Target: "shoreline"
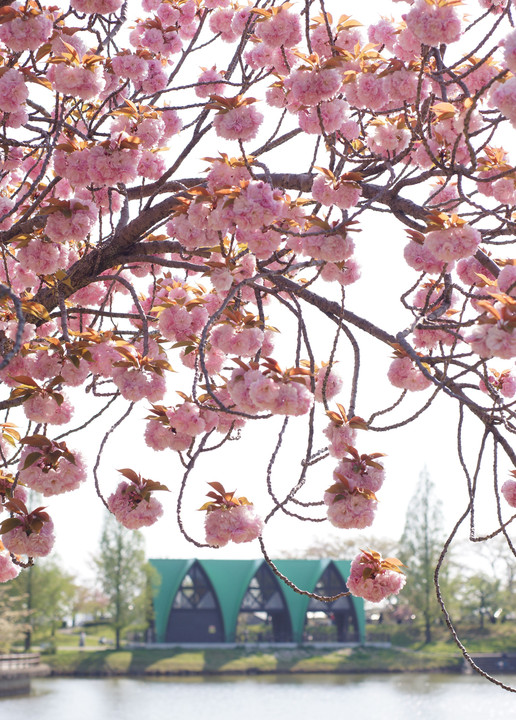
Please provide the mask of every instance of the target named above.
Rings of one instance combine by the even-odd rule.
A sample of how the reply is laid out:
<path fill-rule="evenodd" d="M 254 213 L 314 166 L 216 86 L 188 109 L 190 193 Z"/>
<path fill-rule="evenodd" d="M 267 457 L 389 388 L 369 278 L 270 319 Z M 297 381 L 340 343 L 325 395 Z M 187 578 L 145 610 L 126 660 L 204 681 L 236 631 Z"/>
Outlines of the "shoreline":
<path fill-rule="evenodd" d="M 226 649 L 216 648 L 185 648 L 177 647 L 166 649 L 125 648 L 119 651 L 107 649 L 100 650 L 62 650 L 53 655 L 43 655 L 42 662 L 49 666 L 51 677 L 176 677 L 282 675 L 367 674 L 380 674 L 429 672 L 460 673 L 465 663 L 460 653 L 428 653 L 397 648 L 368 648 L 363 646 L 320 649 L 306 646 L 286 649 L 263 648 L 259 650 L 240 647 Z"/>

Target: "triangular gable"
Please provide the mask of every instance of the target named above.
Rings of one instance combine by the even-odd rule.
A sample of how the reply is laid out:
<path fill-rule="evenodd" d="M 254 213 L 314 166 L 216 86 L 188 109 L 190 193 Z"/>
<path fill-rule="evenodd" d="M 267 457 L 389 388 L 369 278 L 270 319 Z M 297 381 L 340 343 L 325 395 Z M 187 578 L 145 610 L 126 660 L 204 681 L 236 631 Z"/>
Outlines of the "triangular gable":
<path fill-rule="evenodd" d="M 314 560 L 304 560 L 278 560 L 274 562 L 279 571 L 295 584 L 301 590 L 312 592 L 322 574 L 328 565 L 330 561 L 326 559 Z M 307 609 L 310 598 L 305 595 L 300 595 L 286 585 L 283 581 L 279 580 L 289 611 L 291 619 L 294 642 L 302 642 Z"/>
<path fill-rule="evenodd" d="M 364 604 L 363 599 L 351 596 L 351 598 L 356 615 L 359 634 L 360 642 L 365 642 L 365 619 Z M 351 561 L 347 560 L 338 560 L 332 561 L 345 583 L 350 575 Z"/>
<path fill-rule="evenodd" d="M 195 561 L 191 559 L 187 560 L 169 559 L 150 559 L 150 564 L 156 569 L 160 576 L 161 581 L 157 593 L 154 598 L 155 620 L 155 629 L 157 642 L 165 642 L 166 633 L 169 617 L 173 602 L 183 579 Z"/>
<path fill-rule="evenodd" d="M 226 642 L 234 642 L 237 623 L 241 604 L 250 582 L 263 561 L 259 560 L 218 560 L 202 560 L 198 561 L 208 577 L 216 594 L 224 621 L 224 629 Z"/>

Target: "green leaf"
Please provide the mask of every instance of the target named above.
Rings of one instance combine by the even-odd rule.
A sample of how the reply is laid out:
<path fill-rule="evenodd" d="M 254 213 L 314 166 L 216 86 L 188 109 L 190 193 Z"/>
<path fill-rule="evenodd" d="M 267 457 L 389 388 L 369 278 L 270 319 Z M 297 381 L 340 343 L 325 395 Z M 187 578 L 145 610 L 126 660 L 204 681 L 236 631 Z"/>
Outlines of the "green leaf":
<path fill-rule="evenodd" d="M 22 525 L 22 521 L 18 518 L 9 518 L 5 520 L 0 524 L 0 534 L 6 533 Z"/>
<path fill-rule="evenodd" d="M 35 452 L 31 453 L 26 457 L 24 465 L 22 469 L 24 470 L 26 469 L 35 463 L 42 457 L 43 457 L 43 454 L 39 452 Z"/>

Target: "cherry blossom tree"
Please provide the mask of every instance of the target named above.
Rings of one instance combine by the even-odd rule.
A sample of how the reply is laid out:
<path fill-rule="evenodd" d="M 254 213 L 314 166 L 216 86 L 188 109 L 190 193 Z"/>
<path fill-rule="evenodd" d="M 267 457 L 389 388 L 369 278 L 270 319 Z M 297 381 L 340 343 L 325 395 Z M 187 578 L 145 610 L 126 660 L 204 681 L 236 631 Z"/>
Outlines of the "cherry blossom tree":
<path fill-rule="evenodd" d="M 516 38 L 510 0 L 416 0 L 393 4 L 393 18 L 377 18 L 368 26 L 319 0 L 277 4 L 264 0 L 248 5 L 216 0 L 74 0 L 53 5 L 0 1 L 0 110 L 1 114 L 0 221 L 0 373 L 4 416 L 0 492 L 3 506 L 1 580 L 50 552 L 54 538 L 51 506 L 28 508 L 26 486 L 50 497 L 94 481 L 100 500 L 128 528 L 151 525 L 163 513 L 158 492 L 177 492 L 177 522 L 184 535 L 199 547 L 256 540 L 275 573 L 261 533 L 270 520 L 281 515 L 348 528 L 371 526 L 385 475 L 381 455 L 389 450 L 373 433 L 393 428 L 402 432 L 438 398 L 458 411 L 457 449 L 469 500 L 447 542 L 436 569 L 436 592 L 449 626 L 454 630 L 439 589 L 439 571 L 445 552 L 464 521 L 474 542 L 500 535 L 514 554 L 509 528 L 516 505 L 515 454 L 513 449 L 516 339 L 516 271 L 510 248 L 515 230 L 516 174 L 507 146 L 516 121 Z M 260 519 L 252 502 L 209 476 L 205 542 L 189 533 L 183 498 L 202 457 L 211 452 L 213 473 L 219 448 L 266 425 L 276 438 L 265 478 L 271 511 Z M 141 445 L 182 462 L 183 479 L 173 487 L 166 478 L 146 478 L 146 467 L 122 468 L 120 486 L 107 498 L 97 468 L 110 435 L 131 415 L 142 421 Z M 405 578 L 397 561 L 364 549 L 353 562 L 349 590 L 375 601 L 402 588 Z M 376 255 L 360 253 L 363 235 L 386 232 L 388 226 L 389 262 L 382 288 L 369 288 L 369 301 L 352 302 Z M 386 408 L 380 392 L 372 395 L 361 357 L 394 357 L 383 381 L 402 392 Z M 475 507 L 480 478 L 490 473 L 497 523 L 485 538 L 475 531 Z M 277 490 L 272 472 L 289 427 L 297 428 L 289 492 Z M 119 413 L 95 453 L 79 453 L 81 434 L 89 438 L 100 416 Z M 462 449 L 465 422 L 480 427 L 479 451 L 473 462 Z M 400 299 L 394 330 L 375 318 L 388 296 Z M 81 395 L 96 406 L 86 421 L 81 415 Z M 332 330 L 327 350 L 317 339 L 321 325 Z"/>

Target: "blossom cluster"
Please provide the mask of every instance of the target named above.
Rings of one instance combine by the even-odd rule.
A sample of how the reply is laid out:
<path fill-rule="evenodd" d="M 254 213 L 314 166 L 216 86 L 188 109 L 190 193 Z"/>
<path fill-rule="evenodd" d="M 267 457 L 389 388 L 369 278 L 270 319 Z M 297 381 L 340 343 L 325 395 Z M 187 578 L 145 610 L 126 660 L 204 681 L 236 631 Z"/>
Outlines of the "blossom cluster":
<path fill-rule="evenodd" d="M 351 16 L 305 15 L 289 3 L 252 7 L 227 0 L 142 0 L 138 18 L 123 0 L 71 0 L 69 11 L 31 0 L 2 7 L 0 15 L 0 117 L 3 133 L 0 163 L 0 352 L 3 408 L 37 427 L 25 438 L 10 435 L 16 454 L 2 444 L 0 582 L 17 573 L 11 555 L 48 555 L 53 541 L 53 522 L 42 507 L 28 511 L 26 487 L 50 497 L 79 488 L 89 475 L 83 455 L 50 436 L 57 425 L 66 433 L 82 428 L 81 389 L 92 403 L 122 403 L 147 423 L 139 441 L 155 452 L 174 451 L 189 475 L 201 454 L 238 439 L 241 428 L 274 415 L 283 428 L 308 424 L 308 446 L 301 478 L 280 506 L 298 502 L 298 490 L 310 487 L 315 460 L 335 459 L 332 485 L 310 505 L 323 505 L 330 523 L 339 528 L 366 528 L 372 524 L 385 474 L 377 454 L 359 454 L 355 442 L 366 421 L 328 410 L 329 401 L 350 390 L 350 407 L 371 402 L 368 393 L 358 392 L 361 349 L 354 328 L 382 342 L 395 355 L 384 379 L 404 393 L 391 409 L 419 400 L 409 394 L 440 387 L 501 431 L 509 429 L 516 382 L 511 369 L 487 368 L 486 359 L 516 359 L 516 265 L 511 257 L 499 257 L 515 232 L 516 172 L 510 153 L 497 145 L 499 128 L 516 127 L 516 31 L 509 27 L 508 0 L 479 0 L 480 22 L 500 35 L 489 52 L 481 45 L 461 58 L 463 35 L 470 21 L 457 0 L 415 0 L 365 28 Z M 205 518 L 206 542 L 213 547 L 260 537 L 264 525 L 251 503 L 213 482 Z M 105 503 L 122 524 L 133 529 L 153 524 L 163 512 L 153 493 L 167 489 L 127 468 Z M 352 592 L 374 602 L 400 590 L 405 580 L 396 561 L 369 552 L 354 560 L 348 585 Z M 393 289 L 410 319 L 400 332 L 375 325 L 370 316 Z M 381 235 L 390 253 L 379 284 L 362 298 L 353 286 L 377 259 L 371 237 Z M 367 224 L 371 213 L 386 212 L 406 228 L 408 243 L 402 251 L 400 233 Z M 329 358 L 318 351 L 326 319 L 337 332 Z M 397 262 L 415 272 L 411 291 L 398 293 Z M 500 490 L 511 508 L 516 504 L 515 482 L 509 479 Z M 315 450 L 322 411 L 330 421 L 323 430 L 327 449 Z M 291 150 L 276 162 L 272 150 Z M 194 158 L 198 148 L 217 157 Z"/>
<path fill-rule="evenodd" d="M 211 546 L 223 547 L 230 541 L 237 543 L 251 542 L 261 534 L 263 527 L 263 521 L 255 513 L 254 506 L 244 497 L 236 498 L 234 492 L 226 492 L 223 486 L 217 482 L 211 482 L 212 491 L 208 492 L 209 501 L 199 509 L 206 511 L 205 524 L 206 542 Z"/>

